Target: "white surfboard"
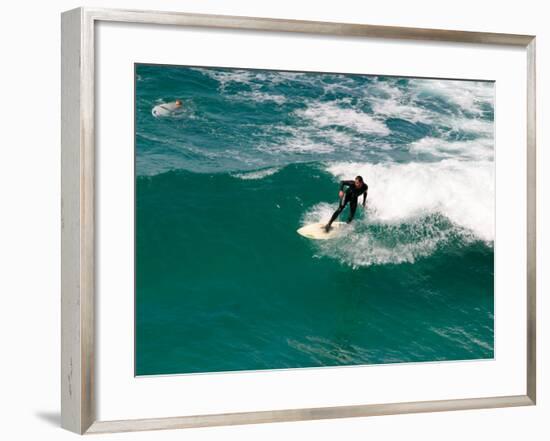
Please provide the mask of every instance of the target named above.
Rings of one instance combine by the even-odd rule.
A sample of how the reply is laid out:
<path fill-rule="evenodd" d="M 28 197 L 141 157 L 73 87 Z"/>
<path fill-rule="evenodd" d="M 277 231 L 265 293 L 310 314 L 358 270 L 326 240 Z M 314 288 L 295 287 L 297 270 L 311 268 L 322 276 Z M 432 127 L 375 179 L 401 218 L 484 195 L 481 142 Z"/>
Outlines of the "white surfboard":
<path fill-rule="evenodd" d="M 311 239 L 321 240 L 326 239 L 331 239 L 337 237 L 342 234 L 344 227 L 347 224 L 343 222 L 333 222 L 331 229 L 327 233 L 323 227 L 327 224 L 320 222 L 306 225 L 297 230 L 298 234 Z"/>

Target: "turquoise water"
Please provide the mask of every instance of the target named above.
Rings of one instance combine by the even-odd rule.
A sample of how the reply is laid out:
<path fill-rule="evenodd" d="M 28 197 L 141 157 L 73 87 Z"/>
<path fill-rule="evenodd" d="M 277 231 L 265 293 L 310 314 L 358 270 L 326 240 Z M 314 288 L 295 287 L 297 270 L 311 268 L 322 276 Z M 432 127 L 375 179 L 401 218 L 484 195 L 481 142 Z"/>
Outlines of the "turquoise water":
<path fill-rule="evenodd" d="M 493 156 L 493 82 L 442 81 L 368 76 L 136 65 L 136 375 L 143 375 L 493 358 L 494 183 Z M 295 230 L 308 222 L 325 221 L 337 206 L 338 181 L 362 174 L 369 186 L 368 203 L 341 237 L 326 241 L 312 241 L 298 235 Z M 182 110 L 156 118 L 151 112 L 156 105 L 182 99 Z"/>

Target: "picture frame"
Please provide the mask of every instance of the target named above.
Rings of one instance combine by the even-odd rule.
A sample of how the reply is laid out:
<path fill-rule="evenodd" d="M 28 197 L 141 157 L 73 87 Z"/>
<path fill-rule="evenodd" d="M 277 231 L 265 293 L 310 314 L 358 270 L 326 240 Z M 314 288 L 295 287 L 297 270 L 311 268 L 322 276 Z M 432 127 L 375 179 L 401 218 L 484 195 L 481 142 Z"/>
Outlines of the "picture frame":
<path fill-rule="evenodd" d="M 183 13 L 79 8 L 62 13 L 62 72 L 61 239 L 62 260 L 61 339 L 61 403 L 62 427 L 79 434 L 166 429 L 355 417 L 534 405 L 536 401 L 536 95 L 535 36 L 525 35 L 414 28 L 359 24 Z M 514 46 L 524 50 L 527 58 L 526 87 L 526 126 L 527 198 L 526 225 L 527 243 L 525 271 L 527 299 L 525 323 L 527 338 L 525 393 L 521 395 L 358 405 L 233 413 L 107 421 L 97 420 L 96 376 L 95 372 L 97 331 L 95 311 L 96 267 L 96 223 L 95 112 L 95 63 L 96 59 L 95 26 L 101 22 L 138 23 L 166 26 L 184 26 L 340 36 L 364 37 L 395 40 L 471 43 L 495 46 Z"/>

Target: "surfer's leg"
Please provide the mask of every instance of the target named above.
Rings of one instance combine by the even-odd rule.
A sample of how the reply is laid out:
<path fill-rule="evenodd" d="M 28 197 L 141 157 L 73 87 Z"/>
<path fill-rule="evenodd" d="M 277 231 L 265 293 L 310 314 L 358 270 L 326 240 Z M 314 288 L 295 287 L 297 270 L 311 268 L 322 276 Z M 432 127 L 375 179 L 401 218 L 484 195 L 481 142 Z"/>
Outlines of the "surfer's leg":
<path fill-rule="evenodd" d="M 336 220 L 341 213 L 343 209 L 343 207 L 339 206 L 338 208 L 333 214 L 330 220 L 327 225 L 327 229 L 330 229 L 331 224 Z"/>
<path fill-rule="evenodd" d="M 349 223 L 353 220 L 357 207 L 357 199 L 352 199 L 350 202 L 350 210 L 349 217 L 347 221 L 347 223 Z"/>
<path fill-rule="evenodd" d="M 331 224 L 336 220 L 344 209 L 348 201 L 347 196 L 343 198 L 342 198 L 339 204 L 339 205 L 338 209 L 334 212 L 330 220 L 325 227 L 325 229 L 328 233 L 331 227 Z"/>

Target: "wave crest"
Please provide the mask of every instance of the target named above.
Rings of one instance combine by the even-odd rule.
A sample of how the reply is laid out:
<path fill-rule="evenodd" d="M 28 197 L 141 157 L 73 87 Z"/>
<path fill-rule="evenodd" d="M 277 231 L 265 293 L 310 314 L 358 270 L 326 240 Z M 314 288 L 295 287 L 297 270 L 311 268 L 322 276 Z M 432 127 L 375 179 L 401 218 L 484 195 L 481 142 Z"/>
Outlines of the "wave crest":
<path fill-rule="evenodd" d="M 276 167 L 268 168 L 258 170 L 239 173 L 232 174 L 233 177 L 244 180 L 259 180 L 277 173 L 281 169 Z"/>
<path fill-rule="evenodd" d="M 431 214 L 439 213 L 458 226 L 470 230 L 480 239 L 486 241 L 494 241 L 494 161 L 464 161 L 453 159 L 446 159 L 441 161 L 428 163 L 422 162 L 374 164 L 340 163 L 328 166 L 327 171 L 339 179 L 350 179 L 361 174 L 369 186 L 368 204 L 374 220 L 386 223 L 394 223 Z"/>

